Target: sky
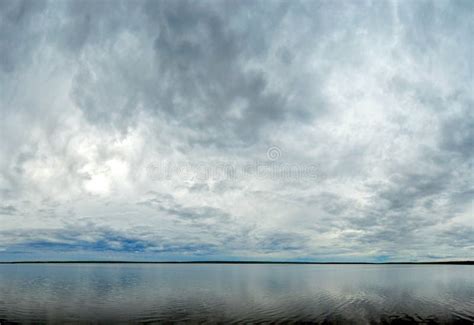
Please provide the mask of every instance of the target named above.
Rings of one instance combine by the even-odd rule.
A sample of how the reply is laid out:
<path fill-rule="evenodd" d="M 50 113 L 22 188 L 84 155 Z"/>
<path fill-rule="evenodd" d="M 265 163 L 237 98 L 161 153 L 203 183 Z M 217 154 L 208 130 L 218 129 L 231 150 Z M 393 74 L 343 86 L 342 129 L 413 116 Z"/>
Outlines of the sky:
<path fill-rule="evenodd" d="M 424 261 L 474 259 L 473 173 L 474 147 L 474 89 L 473 66 L 474 2 L 469 0 L 443 1 L 300 1 L 140 1 L 24 1 L 0 0 L 0 260 L 241 260 L 318 261 Z"/>

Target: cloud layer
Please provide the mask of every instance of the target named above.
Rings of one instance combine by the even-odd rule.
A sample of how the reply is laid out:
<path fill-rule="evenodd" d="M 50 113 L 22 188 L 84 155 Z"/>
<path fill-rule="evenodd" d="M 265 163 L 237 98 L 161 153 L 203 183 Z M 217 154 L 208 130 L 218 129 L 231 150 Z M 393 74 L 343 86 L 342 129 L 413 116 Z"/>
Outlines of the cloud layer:
<path fill-rule="evenodd" d="M 472 1 L 289 1 L 52 1 L 1 1 L 0 6 L 0 260 L 89 258 L 110 259 L 258 259 L 339 261 L 474 259 L 473 172 L 474 135 L 473 56 L 474 9 Z"/>

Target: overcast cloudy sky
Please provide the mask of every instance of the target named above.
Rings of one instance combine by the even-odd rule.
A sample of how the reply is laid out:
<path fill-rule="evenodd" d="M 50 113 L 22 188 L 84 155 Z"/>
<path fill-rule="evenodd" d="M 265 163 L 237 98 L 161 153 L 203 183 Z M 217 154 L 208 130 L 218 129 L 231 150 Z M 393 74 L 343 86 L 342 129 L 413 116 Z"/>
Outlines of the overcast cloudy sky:
<path fill-rule="evenodd" d="M 473 172 L 474 134 L 473 42 L 474 2 L 470 1 L 137 1 L 25 1 L 1 0 L 0 13 L 0 260 L 54 259 L 104 259 L 167 260 L 230 259 L 352 261 L 445 260 L 474 258 Z"/>

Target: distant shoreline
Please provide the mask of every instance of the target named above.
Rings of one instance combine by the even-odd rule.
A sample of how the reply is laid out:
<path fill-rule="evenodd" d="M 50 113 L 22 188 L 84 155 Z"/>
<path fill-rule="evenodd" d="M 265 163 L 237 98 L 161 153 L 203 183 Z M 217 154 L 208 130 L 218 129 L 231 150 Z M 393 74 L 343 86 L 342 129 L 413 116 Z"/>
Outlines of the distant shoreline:
<path fill-rule="evenodd" d="M 474 265 L 474 261 L 452 261 L 430 262 L 297 262 L 275 261 L 83 261 L 80 260 L 76 261 L 1 261 L 0 264 L 262 264 L 293 265 Z"/>

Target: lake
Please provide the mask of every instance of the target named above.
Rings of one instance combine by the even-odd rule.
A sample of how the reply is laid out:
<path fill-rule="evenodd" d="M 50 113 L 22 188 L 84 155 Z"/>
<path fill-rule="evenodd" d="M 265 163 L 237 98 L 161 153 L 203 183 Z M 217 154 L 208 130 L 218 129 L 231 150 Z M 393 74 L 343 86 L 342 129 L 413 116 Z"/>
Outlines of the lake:
<path fill-rule="evenodd" d="M 401 323 L 408 322 L 473 324 L 474 320 L 474 266 L 466 265 L 286 265 L 248 264 L 5 264 L 0 266 L 0 322 L 31 322 L 35 323 L 92 322 L 116 323 L 155 322 L 208 322 L 235 323 L 276 322 L 353 323 L 357 324 L 380 323 Z"/>

